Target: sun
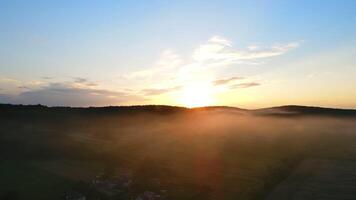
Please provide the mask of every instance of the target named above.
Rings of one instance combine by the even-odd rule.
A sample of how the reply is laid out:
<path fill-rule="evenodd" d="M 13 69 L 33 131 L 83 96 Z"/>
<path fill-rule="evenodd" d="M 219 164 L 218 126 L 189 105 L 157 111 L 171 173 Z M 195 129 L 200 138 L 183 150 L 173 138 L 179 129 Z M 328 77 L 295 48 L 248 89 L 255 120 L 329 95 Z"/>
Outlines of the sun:
<path fill-rule="evenodd" d="M 214 103 L 213 92 L 211 86 L 207 84 L 190 84 L 192 85 L 185 86 L 182 91 L 181 94 L 180 101 L 184 106 L 192 108 L 193 107 L 200 107 L 212 105 Z"/>

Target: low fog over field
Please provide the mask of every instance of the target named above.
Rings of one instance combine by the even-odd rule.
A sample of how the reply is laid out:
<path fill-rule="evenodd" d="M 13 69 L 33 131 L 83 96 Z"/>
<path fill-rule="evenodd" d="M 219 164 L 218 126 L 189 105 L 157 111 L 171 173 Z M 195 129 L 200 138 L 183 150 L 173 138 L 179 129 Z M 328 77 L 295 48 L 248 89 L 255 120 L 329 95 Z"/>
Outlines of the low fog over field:
<path fill-rule="evenodd" d="M 1 182 L 0 197 L 11 199 L 61 199 L 66 192 L 70 191 L 86 195 L 87 199 L 99 198 L 104 199 L 134 199 L 146 192 L 154 193 L 157 199 L 267 199 L 271 200 L 296 199 L 337 199 L 346 194 L 345 198 L 356 198 L 355 194 L 351 192 L 356 185 L 356 175 L 352 170 L 356 163 L 356 110 L 338 110 L 291 106 L 253 111 L 226 107 L 212 107 L 191 109 L 163 106 L 114 107 L 98 108 L 49 108 L 41 106 L 20 106 L 0 105 L 0 152 L 1 156 L 0 175 Z M 130 177 L 130 186 L 112 196 L 89 184 L 98 176 L 119 177 L 124 174 Z M 341 177 L 350 177 L 347 181 Z"/>

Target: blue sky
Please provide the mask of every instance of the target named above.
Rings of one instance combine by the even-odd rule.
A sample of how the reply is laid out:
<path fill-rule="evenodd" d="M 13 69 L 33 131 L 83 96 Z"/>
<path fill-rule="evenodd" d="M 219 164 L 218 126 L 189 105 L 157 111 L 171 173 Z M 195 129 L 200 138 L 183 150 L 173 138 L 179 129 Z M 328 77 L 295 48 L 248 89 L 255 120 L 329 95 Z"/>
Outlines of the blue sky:
<path fill-rule="evenodd" d="M 356 39 L 356 1 L 351 0 L 307 1 L 258 0 L 254 1 L 172 1 L 50 1 L 0 0 L 0 102 L 79 106 L 100 105 L 144 104 L 149 103 L 183 105 L 203 105 L 218 104 L 248 107 L 261 107 L 280 104 L 307 104 L 337 107 L 355 107 L 356 93 L 351 91 L 354 84 L 352 78 L 356 73 L 354 60 Z M 205 45 L 214 45 L 224 45 L 224 63 L 210 63 L 220 55 L 208 53 L 211 57 L 197 61 L 194 55 Z M 255 87 L 233 89 L 231 85 L 220 88 L 210 85 L 216 80 L 238 77 L 244 77 L 229 84 L 255 85 Z M 208 101 L 184 96 L 198 93 L 192 89 L 199 90 Z M 75 96 L 76 92 L 93 100 L 86 102 L 80 102 L 81 96 Z M 151 77 L 138 77 L 133 75 L 143 71 Z M 261 54 L 245 62 L 246 58 L 257 52 Z M 58 88 L 62 92 L 63 102 L 58 99 Z M 292 90 L 294 94 L 284 94 L 282 99 L 275 97 Z M 190 68 L 198 66 L 203 68 L 193 72 Z M 229 54 L 239 54 L 239 57 L 225 57 Z M 144 92 L 155 90 L 154 95 Z M 181 77 L 171 77 L 179 72 Z M 168 64 L 177 63 L 167 69 Z M 282 49 L 278 54 L 275 49 Z"/>

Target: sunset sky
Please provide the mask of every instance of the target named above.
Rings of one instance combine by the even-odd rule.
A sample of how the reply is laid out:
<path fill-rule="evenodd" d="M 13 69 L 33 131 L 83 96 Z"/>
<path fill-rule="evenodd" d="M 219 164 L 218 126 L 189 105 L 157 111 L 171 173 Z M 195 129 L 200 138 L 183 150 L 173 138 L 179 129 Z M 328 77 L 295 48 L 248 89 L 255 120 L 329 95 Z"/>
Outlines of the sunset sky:
<path fill-rule="evenodd" d="M 105 0 L 70 0 L 52 1 L 0 0 L 0 103 L 42 104 L 52 106 L 95 106 L 145 104 L 161 104 L 193 107 L 197 106 L 218 105 L 235 106 L 245 108 L 257 108 L 290 104 L 348 108 L 356 108 L 356 0 L 256 0 L 242 1 L 180 0 L 143 1 Z"/>

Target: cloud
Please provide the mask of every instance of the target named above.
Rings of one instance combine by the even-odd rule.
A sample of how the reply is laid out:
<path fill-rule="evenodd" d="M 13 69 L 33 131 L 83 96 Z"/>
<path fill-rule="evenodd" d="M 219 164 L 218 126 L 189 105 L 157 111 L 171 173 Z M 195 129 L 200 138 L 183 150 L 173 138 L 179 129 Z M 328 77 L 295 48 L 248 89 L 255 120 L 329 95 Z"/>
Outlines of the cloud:
<path fill-rule="evenodd" d="M 248 64 L 256 64 L 255 60 L 272 57 L 284 54 L 289 51 L 299 46 L 299 42 L 292 42 L 285 44 L 276 44 L 269 47 L 265 47 L 256 45 L 249 46 L 244 50 L 237 50 L 232 47 L 232 42 L 224 38 L 219 36 L 215 36 L 210 39 L 206 44 L 201 45 L 194 51 L 193 56 L 194 60 L 198 62 L 207 62 L 213 65 L 218 65 L 222 66 L 241 63 Z"/>
<path fill-rule="evenodd" d="M 115 86 L 122 88 L 130 88 L 119 92 L 115 91 L 102 89 L 99 84 L 83 77 L 73 77 L 69 80 L 62 80 L 46 76 L 36 81 L 21 81 L 9 78 L 0 78 L 0 87 L 6 89 L 1 91 L 0 102 L 31 104 L 62 105 L 71 106 L 88 106 L 115 105 L 140 102 L 141 103 L 146 101 L 145 97 L 172 93 L 183 88 L 188 88 L 193 85 L 226 86 L 213 88 L 214 91 L 226 91 L 226 89 L 247 88 L 261 85 L 255 82 L 239 83 L 238 81 L 244 77 L 217 78 L 219 74 L 225 74 L 224 70 L 233 65 L 238 69 L 238 64 L 245 64 L 254 65 L 262 63 L 268 58 L 280 56 L 296 48 L 300 45 L 297 41 L 284 44 L 276 44 L 268 46 L 251 45 L 241 49 L 234 46 L 232 41 L 226 38 L 219 36 L 214 36 L 204 43 L 194 48 L 189 56 L 182 56 L 173 50 L 169 49 L 162 52 L 156 62 L 150 67 L 120 76 L 120 79 L 115 80 Z"/>
<path fill-rule="evenodd" d="M 10 78 L 0 78 L 0 82 L 3 83 L 10 83 L 17 84 L 22 82 L 16 79 Z"/>
<path fill-rule="evenodd" d="M 0 76 L 0 87 L 3 88 L 2 92 L 5 93 L 5 92 L 10 93 L 15 93 L 20 89 L 22 89 L 19 87 L 23 86 L 23 82 L 19 80 L 11 78 L 3 77 L 2 79 Z M 32 84 L 33 83 L 29 82 L 28 85 Z"/>
<path fill-rule="evenodd" d="M 218 79 L 214 81 L 213 82 L 213 83 L 215 86 L 228 84 L 235 81 L 236 80 L 240 80 L 245 78 L 236 76 L 234 77 L 223 79 Z"/>
<path fill-rule="evenodd" d="M 186 80 L 188 76 L 193 80 L 197 74 L 207 73 L 213 70 L 218 70 L 231 65 L 242 64 L 257 65 L 265 62 L 263 59 L 282 55 L 293 49 L 297 48 L 300 44 L 297 42 L 292 42 L 285 44 L 276 44 L 269 46 L 250 45 L 244 49 L 237 49 L 233 47 L 232 41 L 220 36 L 213 36 L 205 43 L 200 45 L 194 49 L 191 56 L 184 59 L 172 50 L 167 50 L 163 51 L 158 60 L 151 68 L 137 71 L 123 76 L 124 78 L 132 80 L 134 79 L 138 82 L 142 83 L 142 80 L 147 80 L 148 78 L 152 82 L 161 81 L 159 82 L 180 79 Z"/>
<path fill-rule="evenodd" d="M 126 104 L 129 102 L 140 102 L 146 100 L 141 96 L 128 94 L 128 93 L 105 90 L 98 89 L 82 88 L 78 88 L 74 87 L 69 84 L 65 83 L 52 83 L 40 89 L 36 89 L 24 92 L 17 95 L 1 94 L 0 97 L 0 102 L 6 103 L 25 104 L 41 104 L 51 106 L 95 106 L 118 105 Z"/>
<path fill-rule="evenodd" d="M 17 88 L 22 89 L 28 90 L 32 88 L 25 86 L 20 86 Z"/>
<path fill-rule="evenodd" d="M 162 76 L 160 77 L 167 76 L 172 76 L 172 72 L 174 72 L 178 70 L 182 63 L 180 56 L 173 51 L 169 49 L 163 51 L 160 56 L 158 60 L 156 62 L 153 67 L 144 70 L 140 70 L 127 75 L 122 76 L 127 79 L 134 79 L 151 78 L 155 78 L 158 76 Z"/>
<path fill-rule="evenodd" d="M 232 42 L 227 39 L 220 36 L 213 36 L 213 37 L 209 39 L 209 43 L 210 42 L 223 45 L 226 46 L 232 46 Z"/>
<path fill-rule="evenodd" d="M 80 87 L 93 87 L 98 86 L 98 84 L 90 81 L 88 79 L 80 77 L 74 77 L 73 79 L 73 83 Z"/>
<path fill-rule="evenodd" d="M 248 82 L 246 83 L 241 83 L 235 84 L 229 87 L 231 89 L 245 88 L 256 87 L 254 86 L 259 86 L 262 84 L 255 82 Z"/>
<path fill-rule="evenodd" d="M 18 103 L 18 102 L 14 100 L 15 96 L 16 95 L 8 94 L 1 94 L 0 92 L 0 103 L 9 103 L 14 104 Z"/>
<path fill-rule="evenodd" d="M 192 52 L 190 56 L 182 56 L 173 50 L 169 49 L 162 52 L 157 60 L 152 67 L 126 74 L 122 78 L 125 87 L 135 88 L 136 93 L 148 96 L 166 94 L 179 89 L 173 89 L 175 84 L 184 87 L 188 87 L 193 84 L 210 83 L 214 86 L 219 86 L 226 85 L 226 89 L 247 88 L 257 86 L 260 83 L 241 83 L 237 84 L 237 80 L 243 79 L 243 77 L 233 77 L 220 79 L 216 77 L 230 66 L 240 64 L 257 65 L 265 62 L 265 59 L 280 56 L 296 48 L 300 45 L 298 42 L 291 42 L 284 44 L 276 44 L 267 46 L 257 45 L 250 45 L 244 48 L 238 48 L 234 47 L 233 42 L 226 38 L 219 36 L 214 36 L 204 43 L 198 46 Z M 223 91 L 218 89 L 215 91 Z"/>
<path fill-rule="evenodd" d="M 87 82 L 87 79 L 79 77 L 74 77 L 76 78 L 73 78 L 75 83 L 83 83 Z"/>
<path fill-rule="evenodd" d="M 144 89 L 140 91 L 145 95 L 150 96 L 159 95 L 171 92 L 176 91 L 182 88 L 180 87 L 182 86 L 178 86 L 170 88 L 158 89 Z"/>

